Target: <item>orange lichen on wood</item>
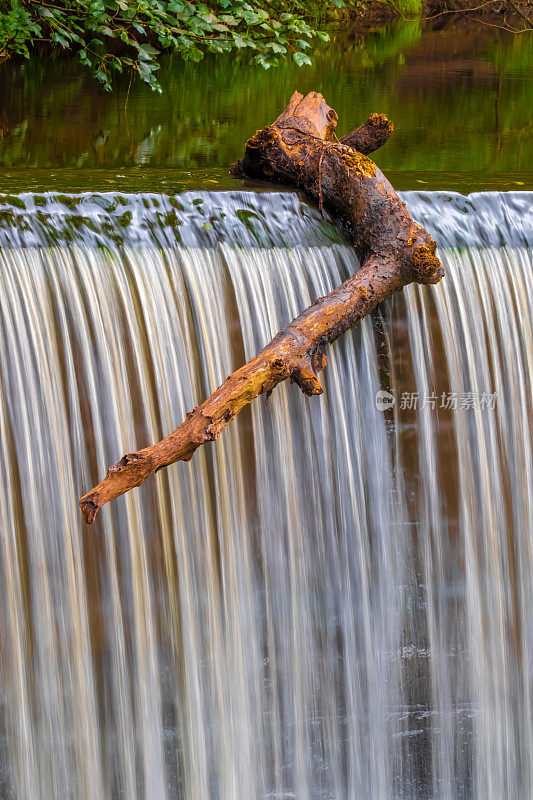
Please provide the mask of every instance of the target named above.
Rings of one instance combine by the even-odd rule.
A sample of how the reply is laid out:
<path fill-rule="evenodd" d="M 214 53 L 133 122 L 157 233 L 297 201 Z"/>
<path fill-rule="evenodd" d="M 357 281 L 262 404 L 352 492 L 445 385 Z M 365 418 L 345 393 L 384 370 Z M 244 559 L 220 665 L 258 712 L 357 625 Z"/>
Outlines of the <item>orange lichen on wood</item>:
<path fill-rule="evenodd" d="M 383 114 L 373 113 L 359 128 L 348 134 L 340 139 L 341 143 L 345 144 L 361 153 L 365 155 L 369 155 L 383 145 L 388 139 L 394 130 L 393 123 Z"/>
<path fill-rule="evenodd" d="M 313 92 L 305 97 L 295 92 L 287 107 L 273 124 L 254 134 L 246 144 L 244 158 L 232 168 L 233 174 L 244 174 L 299 186 L 349 225 L 353 238 L 353 244 L 362 265 L 359 271 L 325 297 L 319 299 L 276 335 L 264 350 L 229 376 L 215 392 L 189 414 L 179 427 L 160 442 L 126 455 L 108 471 L 104 479 L 79 501 L 85 521 L 91 524 L 104 504 L 141 484 L 158 470 L 180 460 L 189 461 L 197 448 L 216 439 L 235 416 L 261 394 L 269 395 L 278 384 L 290 378 L 308 396 L 323 393 L 318 374 L 326 365 L 325 347 L 351 328 L 383 300 L 410 282 L 436 283 L 444 274 L 430 235 L 412 220 L 405 206 L 383 174 L 366 155 L 388 138 L 393 127 L 384 115 L 372 115 L 365 124 L 339 142 L 335 135 L 337 116 L 321 95 Z M 350 142 L 357 142 L 362 151 L 357 151 Z"/>

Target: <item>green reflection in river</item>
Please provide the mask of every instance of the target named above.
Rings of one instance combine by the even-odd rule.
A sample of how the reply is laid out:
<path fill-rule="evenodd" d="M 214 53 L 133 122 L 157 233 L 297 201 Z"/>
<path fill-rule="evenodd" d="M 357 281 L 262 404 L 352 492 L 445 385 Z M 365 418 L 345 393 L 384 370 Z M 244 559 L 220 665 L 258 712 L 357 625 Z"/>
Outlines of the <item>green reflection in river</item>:
<path fill-rule="evenodd" d="M 129 93 L 126 80 L 112 95 L 106 95 L 73 63 L 48 59 L 3 68 L 0 144 L 1 188 L 20 191 L 24 188 L 113 188 L 162 190 L 210 180 L 226 186 L 226 167 L 241 154 L 244 141 L 255 129 L 275 119 L 294 89 L 321 91 L 339 114 L 341 135 L 374 111 L 385 112 L 395 123 L 396 133 L 375 159 L 400 188 L 416 187 L 425 180 L 430 188 L 475 188 L 482 185 L 516 189 L 521 183 L 533 189 L 533 175 L 531 107 L 533 100 L 533 37 L 509 35 L 474 24 L 423 31 L 420 22 L 401 22 L 384 31 L 373 33 L 364 44 L 346 33 L 335 35 L 333 43 L 316 51 L 312 67 L 298 68 L 292 61 L 267 72 L 237 57 L 208 58 L 199 65 L 166 58 L 160 72 L 164 95 L 153 94 L 146 86 L 134 83 Z"/>

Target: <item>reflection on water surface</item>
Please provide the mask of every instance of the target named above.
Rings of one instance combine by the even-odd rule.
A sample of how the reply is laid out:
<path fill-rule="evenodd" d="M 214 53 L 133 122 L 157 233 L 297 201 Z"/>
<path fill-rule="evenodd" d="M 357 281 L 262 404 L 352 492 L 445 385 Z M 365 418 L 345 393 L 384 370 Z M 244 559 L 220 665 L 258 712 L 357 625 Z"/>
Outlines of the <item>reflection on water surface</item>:
<path fill-rule="evenodd" d="M 471 190 L 533 188 L 533 164 L 531 138 L 531 79 L 533 63 L 533 40 L 471 22 L 430 31 L 417 21 L 400 23 L 370 35 L 364 44 L 349 32 L 335 33 L 333 44 L 318 47 L 311 67 L 298 68 L 292 61 L 267 72 L 238 58 L 209 58 L 197 65 L 170 58 L 163 60 L 160 77 L 164 92 L 160 96 L 138 82 L 132 85 L 126 106 L 128 79 L 107 96 L 76 63 L 45 60 L 3 67 L 0 121 L 0 189 L 5 191 L 44 190 L 48 188 L 170 192 L 203 185 L 206 189 L 236 186 L 227 176 L 228 165 L 240 155 L 247 136 L 275 118 L 294 89 L 321 91 L 339 114 L 341 134 L 375 111 L 386 112 L 396 125 L 396 133 L 376 159 L 399 189 L 415 188 Z"/>

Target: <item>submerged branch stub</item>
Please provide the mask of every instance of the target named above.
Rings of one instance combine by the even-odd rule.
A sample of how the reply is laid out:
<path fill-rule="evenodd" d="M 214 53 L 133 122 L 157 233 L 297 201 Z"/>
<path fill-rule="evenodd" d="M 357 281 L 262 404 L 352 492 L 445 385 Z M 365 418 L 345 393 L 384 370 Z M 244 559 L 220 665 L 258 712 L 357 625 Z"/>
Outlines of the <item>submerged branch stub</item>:
<path fill-rule="evenodd" d="M 314 200 L 348 223 L 353 235 L 353 245 L 362 265 L 358 272 L 326 296 L 319 299 L 277 334 L 261 353 L 230 375 L 214 393 L 188 415 L 180 426 L 160 442 L 125 456 L 107 472 L 105 478 L 79 501 L 85 521 L 91 524 L 104 504 L 139 485 L 160 469 L 180 460 L 189 461 L 197 448 L 216 439 L 236 415 L 262 393 L 269 395 L 278 384 L 288 379 L 296 383 L 308 397 L 323 392 L 318 374 L 328 364 L 324 349 L 368 314 L 383 300 L 410 282 L 436 283 L 443 275 L 435 244 L 427 232 L 412 220 L 405 206 L 383 174 L 367 156 L 384 143 L 392 131 L 392 124 L 384 115 L 374 114 L 360 127 L 340 140 L 334 135 L 338 117 L 320 94 L 312 92 L 305 97 L 296 92 L 285 109 L 274 123 L 255 133 L 246 143 L 244 158 L 232 167 L 232 174 L 252 176 L 300 187 Z"/>

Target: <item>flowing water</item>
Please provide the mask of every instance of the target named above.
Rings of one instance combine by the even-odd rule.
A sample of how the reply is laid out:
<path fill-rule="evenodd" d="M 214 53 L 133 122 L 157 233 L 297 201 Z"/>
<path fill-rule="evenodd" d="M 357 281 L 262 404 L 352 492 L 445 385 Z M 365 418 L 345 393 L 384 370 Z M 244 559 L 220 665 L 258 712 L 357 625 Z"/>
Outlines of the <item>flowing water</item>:
<path fill-rule="evenodd" d="M 533 794 L 533 490 L 532 411 L 533 321 L 532 194 L 411 193 L 404 196 L 415 217 L 435 233 L 447 276 L 437 287 L 410 287 L 331 348 L 323 396 L 307 400 L 295 386 L 283 386 L 242 413 L 217 442 L 103 509 L 95 527 L 83 526 L 76 500 L 123 454 L 164 436 L 234 368 L 260 349 L 283 324 L 358 268 L 355 257 L 335 227 L 294 194 L 193 192 L 182 195 L 22 195 L 0 199 L 0 678 L 0 797 L 12 800 L 259 800 L 528 800 Z"/>

